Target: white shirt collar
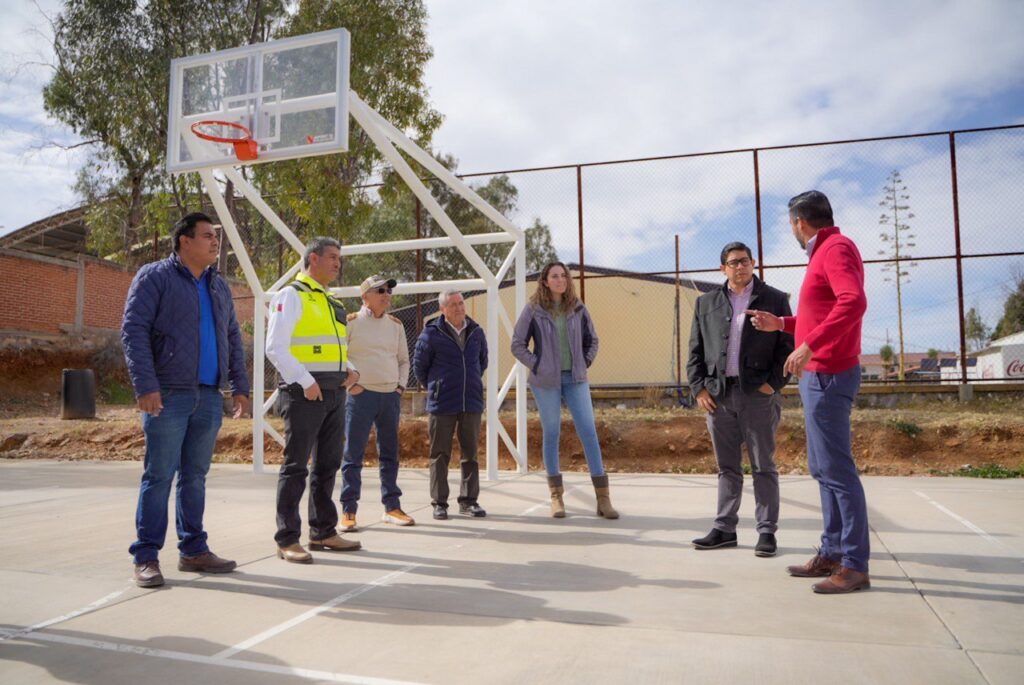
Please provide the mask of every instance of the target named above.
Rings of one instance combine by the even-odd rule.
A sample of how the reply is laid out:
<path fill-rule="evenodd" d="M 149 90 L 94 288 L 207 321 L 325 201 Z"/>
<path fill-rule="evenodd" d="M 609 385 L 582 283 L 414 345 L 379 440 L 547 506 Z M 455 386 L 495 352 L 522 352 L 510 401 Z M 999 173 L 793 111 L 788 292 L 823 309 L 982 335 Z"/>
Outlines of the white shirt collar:
<path fill-rule="evenodd" d="M 806 242 L 806 253 L 809 259 L 812 256 L 814 248 L 818 235 L 817 233 Z"/>

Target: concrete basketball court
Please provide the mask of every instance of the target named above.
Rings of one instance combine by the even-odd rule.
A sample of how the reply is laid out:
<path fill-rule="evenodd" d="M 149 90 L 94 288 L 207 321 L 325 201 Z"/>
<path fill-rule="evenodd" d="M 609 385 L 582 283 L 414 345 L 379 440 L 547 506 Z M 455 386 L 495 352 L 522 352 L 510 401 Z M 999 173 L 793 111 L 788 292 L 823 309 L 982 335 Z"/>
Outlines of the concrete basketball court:
<path fill-rule="evenodd" d="M 500 482 L 485 482 L 480 502 L 490 513 L 486 519 L 431 520 L 425 471 L 402 470 L 403 504 L 419 523 L 403 530 L 380 523 L 372 470 L 360 513 L 362 552 L 317 554 L 312 567 L 278 561 L 272 540 L 275 474 L 253 475 L 247 466 L 214 465 L 208 483 L 206 522 L 214 552 L 239 561 L 238 572 L 225 576 L 184 575 L 175 569 L 174 534 L 162 557 L 167 586 L 147 591 L 130 584 L 130 545 L 140 463 L 0 462 L 0 683 L 79 683 L 93 685 L 142 682 L 291 683 L 796 683 L 840 680 L 859 683 L 1022 683 L 1024 677 L 1024 480 L 865 478 L 873 532 L 872 589 L 846 596 L 815 596 L 810 580 L 787 577 L 783 567 L 809 558 L 820 526 L 817 487 L 808 477 L 784 477 L 779 557 L 764 559 L 753 556 L 752 494 L 744 496 L 739 549 L 699 552 L 688 541 L 707 531 L 715 499 L 715 477 L 678 475 L 612 475 L 613 500 L 624 516 L 616 522 L 594 518 L 590 483 L 584 474 L 567 474 L 569 519 L 549 519 L 543 477 L 503 474 Z"/>

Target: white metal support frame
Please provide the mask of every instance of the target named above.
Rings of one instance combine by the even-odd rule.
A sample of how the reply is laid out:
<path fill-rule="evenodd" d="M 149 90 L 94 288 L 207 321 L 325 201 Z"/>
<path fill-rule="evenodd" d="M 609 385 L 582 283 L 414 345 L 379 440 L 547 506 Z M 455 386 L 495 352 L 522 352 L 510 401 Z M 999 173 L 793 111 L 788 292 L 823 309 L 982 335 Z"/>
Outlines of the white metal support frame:
<path fill-rule="evenodd" d="M 342 246 L 342 256 L 428 249 L 456 248 L 477 274 L 477 278 L 397 284 L 396 292 L 400 294 L 438 293 L 446 289 L 486 290 L 487 313 L 485 325 L 490 363 L 486 372 L 486 479 L 498 479 L 498 437 L 515 458 L 520 473 L 527 472 L 526 369 L 518 362 L 502 384 L 498 372 L 500 325 L 511 333 L 512 320 L 525 305 L 526 234 L 484 200 L 479 195 L 350 90 L 348 102 L 351 116 L 362 128 L 445 233 L 444 237 Z M 233 166 L 219 166 L 199 171 L 207 193 L 214 205 L 254 298 L 253 367 L 253 472 L 264 472 L 264 435 L 268 434 L 283 445 L 283 437 L 266 422 L 265 416 L 276 396 L 263 400 L 267 307 L 273 296 L 293 278 L 302 263 L 295 264 L 269 289 L 263 288 L 232 219 L 215 172 L 230 180 L 297 253 L 303 254 L 304 245 L 261 197 L 258 190 Z M 498 232 L 464 236 L 398 151 L 406 153 L 498 226 Z M 475 250 L 474 245 L 510 242 L 512 248 L 497 273 L 493 274 Z M 514 382 L 516 390 L 516 429 L 514 442 L 499 421 L 498 410 Z M 513 265 L 515 269 L 513 317 L 502 307 L 499 290 L 500 283 Z M 192 157 L 215 159 L 209 148 L 188 136 L 186 140 Z M 332 292 L 342 297 L 359 297 L 358 286 L 332 288 Z"/>

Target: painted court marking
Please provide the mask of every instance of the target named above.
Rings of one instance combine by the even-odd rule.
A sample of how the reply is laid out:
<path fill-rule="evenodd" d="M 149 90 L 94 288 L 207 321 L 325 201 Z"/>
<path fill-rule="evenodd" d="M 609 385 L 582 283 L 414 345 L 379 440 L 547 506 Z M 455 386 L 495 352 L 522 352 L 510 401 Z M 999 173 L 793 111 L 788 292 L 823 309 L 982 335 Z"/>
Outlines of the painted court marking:
<path fill-rule="evenodd" d="M 376 587 L 382 586 L 420 566 L 422 564 L 410 564 L 336 597 L 287 621 L 279 624 L 214 655 L 214 660 L 226 659 L 240 652 L 251 648 L 312 618 L 363 594 Z"/>
<path fill-rule="evenodd" d="M 121 590 L 113 592 L 81 608 L 60 616 L 56 617 L 37 623 L 16 631 L 12 631 L 6 634 L 0 634 L 0 641 L 17 638 L 39 630 L 55 624 L 64 622 L 95 610 L 117 598 L 129 589 L 127 587 Z"/>
<path fill-rule="evenodd" d="M 914 493 L 928 502 L 937 509 L 960 523 L 970 530 L 994 545 L 1003 549 L 1013 554 L 1020 561 L 1024 564 L 1024 559 L 1021 559 L 1018 552 L 1001 541 L 989 534 L 981 528 L 947 508 L 922 492 L 915 490 Z"/>
<path fill-rule="evenodd" d="M 98 609 L 124 593 L 128 588 L 111 593 L 78 610 L 12 632 L 0 633 L 0 641 L 19 638 L 33 633 L 30 639 L 39 641 L 142 656 L 250 671 L 291 676 L 307 679 L 356 685 L 423 685 L 414 682 L 338 673 L 280 665 L 275 665 L 230 658 L 375 588 L 383 586 L 422 565 L 417 563 L 407 565 L 336 597 L 320 605 L 211 656 L 137 646 L 101 640 L 86 639 L 37 631 Z M 518 516 L 525 516 L 548 505 L 545 500 L 522 511 Z M 479 539 L 498 526 L 493 525 L 472 536 Z M 581 489 L 581 485 L 566 489 L 565 494 Z M 450 546 L 461 549 L 465 541 Z"/>
<path fill-rule="evenodd" d="M 178 661 L 280 675 L 288 675 L 306 679 L 354 685 L 423 685 L 413 682 L 329 672 L 309 669 L 239 660 L 232 660 L 169 650 L 156 649 L 98 640 L 84 639 L 46 633 L 37 633 L 29 639 L 47 642 Z"/>

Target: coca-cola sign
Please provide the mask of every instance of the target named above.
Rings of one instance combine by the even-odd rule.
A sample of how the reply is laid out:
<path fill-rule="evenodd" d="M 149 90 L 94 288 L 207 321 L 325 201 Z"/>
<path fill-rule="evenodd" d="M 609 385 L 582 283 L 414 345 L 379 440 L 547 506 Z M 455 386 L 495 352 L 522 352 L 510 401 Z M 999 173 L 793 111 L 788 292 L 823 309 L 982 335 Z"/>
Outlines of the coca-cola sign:
<path fill-rule="evenodd" d="M 1010 361 L 1006 368 L 1006 375 L 1009 377 L 1024 377 L 1024 360 L 1019 358 Z"/>

